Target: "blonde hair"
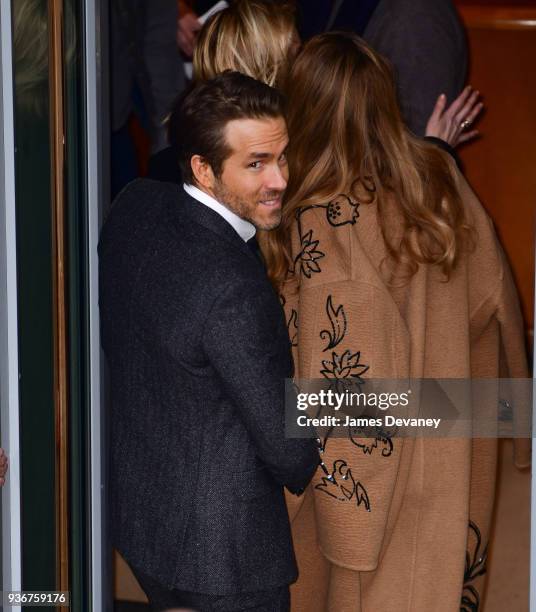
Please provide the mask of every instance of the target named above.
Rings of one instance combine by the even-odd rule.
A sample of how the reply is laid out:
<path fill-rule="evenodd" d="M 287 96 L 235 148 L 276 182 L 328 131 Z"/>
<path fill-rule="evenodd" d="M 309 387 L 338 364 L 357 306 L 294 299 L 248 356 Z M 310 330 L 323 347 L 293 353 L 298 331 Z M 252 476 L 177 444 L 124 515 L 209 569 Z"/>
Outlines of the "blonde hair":
<path fill-rule="evenodd" d="M 297 49 L 299 42 L 295 25 L 294 11 L 291 4 L 266 0 L 238 0 L 229 7 L 214 15 L 204 26 L 199 34 L 193 57 L 194 79 L 208 80 L 228 69 L 244 73 L 271 86 L 279 86 L 284 78 L 293 49 Z"/>
<path fill-rule="evenodd" d="M 420 264 L 438 265 L 448 278 L 458 261 L 461 249 L 471 236 L 449 159 L 440 149 L 415 137 L 406 129 L 401 116 L 390 66 L 356 35 L 349 33 L 326 33 L 313 38 L 305 46 L 293 66 L 288 79 L 288 126 L 291 145 L 289 152 L 290 177 L 280 229 L 262 235 L 262 245 L 272 282 L 278 286 L 284 281 L 291 262 L 289 238 L 291 227 L 300 208 L 313 204 L 326 204 L 342 193 L 350 193 L 359 200 L 359 194 L 375 194 L 380 227 L 390 258 L 406 269 L 406 277 L 414 274 Z M 392 193 L 401 217 L 400 231 L 393 232 L 387 206 Z"/>

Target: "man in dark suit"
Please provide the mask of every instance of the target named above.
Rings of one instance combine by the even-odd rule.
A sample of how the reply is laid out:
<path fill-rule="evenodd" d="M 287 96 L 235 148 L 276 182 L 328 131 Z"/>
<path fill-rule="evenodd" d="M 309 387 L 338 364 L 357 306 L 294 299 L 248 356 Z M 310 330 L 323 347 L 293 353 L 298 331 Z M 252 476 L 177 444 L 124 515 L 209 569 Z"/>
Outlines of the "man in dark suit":
<path fill-rule="evenodd" d="M 286 439 L 284 424 L 284 380 L 292 375 L 290 345 L 282 308 L 267 278 L 255 239 L 256 228 L 274 229 L 281 220 L 281 201 L 289 175 L 285 155 L 287 136 L 281 96 L 274 89 L 238 73 L 226 73 L 213 80 L 196 84 L 179 106 L 177 128 L 181 130 L 181 169 L 186 185 L 182 186 L 138 179 L 119 194 L 102 231 L 100 246 L 100 301 L 103 347 L 109 362 L 111 379 L 111 479 L 113 543 L 131 566 L 156 611 L 181 605 L 199 610 L 277 612 L 289 610 L 289 586 L 297 577 L 283 487 L 299 494 L 309 482 L 318 464 L 316 445 L 311 439 Z"/>

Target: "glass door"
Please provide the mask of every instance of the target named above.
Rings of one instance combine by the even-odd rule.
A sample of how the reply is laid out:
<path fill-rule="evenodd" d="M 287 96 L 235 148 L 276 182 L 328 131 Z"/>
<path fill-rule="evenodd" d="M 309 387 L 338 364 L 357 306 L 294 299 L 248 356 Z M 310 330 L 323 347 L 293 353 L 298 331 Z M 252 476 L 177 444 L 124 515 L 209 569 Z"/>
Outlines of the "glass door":
<path fill-rule="evenodd" d="M 103 194 L 102 167 L 106 146 L 101 109 L 104 99 L 100 67 L 104 36 L 99 23 L 106 11 L 106 3 L 81 0 L 9 0 L 0 4 L 3 138 L 0 149 L 3 168 L 0 249 L 0 375 L 2 443 L 10 455 L 10 471 L 2 496 L 3 590 L 69 591 L 73 610 L 107 609 L 105 525 L 103 509 L 105 482 L 105 432 L 100 416 L 100 354 L 98 333 L 97 276 L 96 247 Z"/>

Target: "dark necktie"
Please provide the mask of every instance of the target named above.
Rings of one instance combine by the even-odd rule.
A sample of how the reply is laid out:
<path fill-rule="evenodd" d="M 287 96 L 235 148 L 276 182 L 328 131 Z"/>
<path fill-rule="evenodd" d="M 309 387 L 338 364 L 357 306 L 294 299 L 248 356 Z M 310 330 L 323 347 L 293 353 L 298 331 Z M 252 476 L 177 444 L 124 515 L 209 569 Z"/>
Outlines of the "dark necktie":
<path fill-rule="evenodd" d="M 261 264 L 265 271 L 265 263 L 261 251 L 260 247 L 256 238 L 256 236 L 252 237 L 254 238 L 249 239 L 246 243 L 249 248 L 256 257 Z"/>

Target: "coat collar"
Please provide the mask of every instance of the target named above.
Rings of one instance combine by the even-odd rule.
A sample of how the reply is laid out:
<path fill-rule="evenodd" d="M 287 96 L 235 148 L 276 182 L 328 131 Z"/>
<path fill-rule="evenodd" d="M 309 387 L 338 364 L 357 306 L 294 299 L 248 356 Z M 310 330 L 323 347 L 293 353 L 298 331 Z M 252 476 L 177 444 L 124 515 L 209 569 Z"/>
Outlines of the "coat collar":
<path fill-rule="evenodd" d="M 256 233 L 256 228 L 252 223 L 242 218 L 207 193 L 192 185 L 184 183 L 183 188 L 186 193 L 192 197 L 210 208 L 222 216 L 233 228 L 240 236 L 246 242 L 254 237 Z"/>
<path fill-rule="evenodd" d="M 179 190 L 179 202 L 174 202 L 175 216 L 181 216 L 182 223 L 186 214 L 190 219 L 216 234 L 228 243 L 236 248 L 254 258 L 255 256 L 246 243 L 232 226 L 221 215 L 191 196 L 181 187 Z"/>

